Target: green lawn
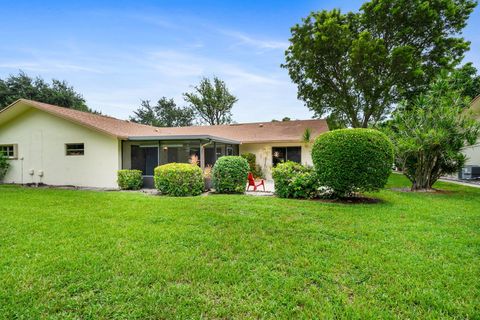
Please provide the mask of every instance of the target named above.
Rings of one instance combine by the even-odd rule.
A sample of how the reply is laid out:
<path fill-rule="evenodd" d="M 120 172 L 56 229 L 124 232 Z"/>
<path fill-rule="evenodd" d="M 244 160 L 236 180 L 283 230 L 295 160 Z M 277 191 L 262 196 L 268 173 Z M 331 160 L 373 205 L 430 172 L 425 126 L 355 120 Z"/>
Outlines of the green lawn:
<path fill-rule="evenodd" d="M 463 318 L 480 319 L 480 189 L 438 183 L 437 187 L 450 191 L 442 194 L 416 194 L 384 190 L 376 195 L 383 203 L 354 205 L 246 196 L 215 196 L 188 198 L 155 197 L 137 193 L 76 191 L 0 186 L 0 319 L 24 318 L 82 319 L 97 318 L 150 318 L 333 318 Z M 407 185 L 403 177 L 394 175 L 388 187 Z"/>

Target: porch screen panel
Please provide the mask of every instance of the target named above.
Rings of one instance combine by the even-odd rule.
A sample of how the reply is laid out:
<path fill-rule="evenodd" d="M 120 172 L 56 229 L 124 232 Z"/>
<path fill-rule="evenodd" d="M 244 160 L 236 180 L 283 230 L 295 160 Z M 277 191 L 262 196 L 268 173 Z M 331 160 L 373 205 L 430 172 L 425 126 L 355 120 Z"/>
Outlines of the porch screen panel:
<path fill-rule="evenodd" d="M 145 153 L 145 175 L 149 175 L 153 176 L 155 167 L 158 165 L 158 148 L 156 147 L 145 147 L 147 148 L 143 148 Z"/>
<path fill-rule="evenodd" d="M 141 170 L 143 175 L 148 175 L 152 176 L 154 173 L 154 169 L 158 164 L 158 147 L 153 147 L 147 146 L 147 147 L 131 145 L 131 168 L 137 170 Z"/>
<path fill-rule="evenodd" d="M 141 173 L 145 175 L 146 170 L 146 166 L 145 155 L 142 149 L 140 146 L 132 145 L 131 148 L 131 169 L 143 171 Z"/>

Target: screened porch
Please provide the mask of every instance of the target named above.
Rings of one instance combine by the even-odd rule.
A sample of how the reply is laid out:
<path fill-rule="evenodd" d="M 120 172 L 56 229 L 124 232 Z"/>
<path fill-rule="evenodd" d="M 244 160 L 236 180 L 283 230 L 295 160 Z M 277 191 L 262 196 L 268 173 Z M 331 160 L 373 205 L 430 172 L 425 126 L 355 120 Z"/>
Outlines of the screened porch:
<path fill-rule="evenodd" d="M 131 139 L 123 141 L 121 145 L 122 151 L 122 169 L 134 169 L 142 171 L 144 178 L 144 187 L 149 188 L 154 188 L 153 180 L 154 170 L 157 166 L 173 162 L 182 163 L 189 163 L 192 156 L 196 156 L 199 161 L 199 166 L 203 169 L 208 166 L 213 166 L 218 158 L 227 155 L 239 155 L 239 142 L 220 138 L 205 136 L 202 137 L 186 139 L 186 137 L 180 137 L 164 139 L 155 138 Z"/>

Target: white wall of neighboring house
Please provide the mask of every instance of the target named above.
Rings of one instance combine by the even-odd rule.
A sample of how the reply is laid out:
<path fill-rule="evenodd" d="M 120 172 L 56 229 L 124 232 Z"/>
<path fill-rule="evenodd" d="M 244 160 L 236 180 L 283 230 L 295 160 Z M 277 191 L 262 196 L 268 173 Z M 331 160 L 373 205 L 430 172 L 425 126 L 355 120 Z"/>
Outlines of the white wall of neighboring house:
<path fill-rule="evenodd" d="M 469 147 L 465 148 L 463 152 L 466 155 L 467 159 L 466 165 L 473 165 L 480 166 L 480 140 L 478 140 L 476 145 Z"/>
<path fill-rule="evenodd" d="M 272 179 L 271 171 L 273 162 L 272 157 L 272 147 L 286 147 L 301 146 L 301 164 L 312 166 L 313 164 L 311 154 L 311 144 L 306 144 L 301 142 L 293 143 L 292 142 L 284 143 L 279 142 L 277 143 L 272 143 L 240 144 L 240 154 L 245 153 L 252 153 L 256 155 L 256 160 L 257 164 L 261 166 L 264 173 L 266 179 Z"/>
<path fill-rule="evenodd" d="M 4 180 L 7 183 L 44 183 L 50 185 L 70 185 L 86 187 L 117 188 L 116 177 L 117 171 L 120 167 L 120 142 L 115 138 L 49 114 L 33 108 L 0 127 L 0 145 L 18 144 L 18 159 L 9 161 L 11 166 Z M 84 156 L 66 156 L 66 143 L 83 143 L 85 147 Z M 42 171 L 44 176 L 39 176 Z"/>
<path fill-rule="evenodd" d="M 467 159 L 466 165 L 473 165 L 480 166 L 480 138 L 474 146 L 472 146 L 466 147 L 462 152 L 466 155 Z M 470 109 L 474 114 L 475 118 L 479 121 L 480 121 L 480 95 L 473 100 L 473 101 L 470 107 Z"/>

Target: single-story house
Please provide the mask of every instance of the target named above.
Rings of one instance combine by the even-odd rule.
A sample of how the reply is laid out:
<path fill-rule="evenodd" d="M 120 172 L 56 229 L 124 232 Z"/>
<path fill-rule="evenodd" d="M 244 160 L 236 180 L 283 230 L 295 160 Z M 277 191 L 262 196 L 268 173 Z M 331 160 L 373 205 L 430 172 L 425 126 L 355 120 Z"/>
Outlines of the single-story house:
<path fill-rule="evenodd" d="M 153 186 L 153 171 L 156 166 L 172 162 L 188 162 L 192 155 L 199 156 L 201 167 L 213 165 L 218 157 L 226 155 L 237 155 L 247 152 L 254 153 L 267 178 L 271 179 L 271 168 L 279 162 L 289 160 L 309 165 L 312 164 L 310 144 L 302 142 L 302 136 L 306 129 L 310 128 L 312 139 L 329 129 L 325 120 L 305 120 L 282 122 L 273 122 L 163 128 L 139 124 L 106 116 L 83 112 L 29 100 L 20 99 L 4 109 L 0 113 L 0 150 L 8 156 L 11 165 L 3 182 L 20 184 L 35 183 L 42 183 L 50 185 L 69 185 L 87 187 L 117 188 L 117 169 L 138 169 L 143 172 L 145 186 Z"/>
<path fill-rule="evenodd" d="M 466 165 L 480 166 L 480 138 L 475 145 L 467 147 L 464 150 L 464 154 L 467 156 L 467 160 Z M 479 95 L 472 101 L 470 109 L 471 109 L 474 114 L 475 118 L 479 121 L 480 121 L 480 95 Z"/>

